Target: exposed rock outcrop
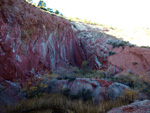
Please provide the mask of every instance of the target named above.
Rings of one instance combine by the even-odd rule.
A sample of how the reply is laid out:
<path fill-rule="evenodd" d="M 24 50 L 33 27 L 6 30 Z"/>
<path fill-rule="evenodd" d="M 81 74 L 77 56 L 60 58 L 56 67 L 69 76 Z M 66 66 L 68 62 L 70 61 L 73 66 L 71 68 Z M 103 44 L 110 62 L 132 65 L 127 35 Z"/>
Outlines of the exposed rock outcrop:
<path fill-rule="evenodd" d="M 121 108 L 115 108 L 109 111 L 108 113 L 149 113 L 150 111 L 150 101 L 149 100 L 146 100 L 142 101 L 137 101 L 129 105 L 120 107 Z"/>
<path fill-rule="evenodd" d="M 35 7 L 27 3 L 23 0 L 1 0 L 0 3 L 0 60 L 0 76 L 7 80 L 13 80 L 17 78 L 24 78 L 33 73 L 41 73 L 45 70 L 55 70 L 59 67 L 66 67 L 70 65 L 76 66 L 80 66 L 83 60 L 84 56 L 77 42 L 77 38 L 75 37 L 71 27 L 71 23 L 66 20 L 50 14 L 46 13 Z"/>
<path fill-rule="evenodd" d="M 137 74 L 146 74 L 150 73 L 150 58 L 149 60 L 150 53 L 150 49 L 143 48 L 131 47 L 132 48 L 128 47 L 124 47 L 126 48 L 124 50 L 121 46 L 120 48 L 116 48 L 112 51 L 116 52 L 116 54 L 112 56 L 108 57 L 108 62 L 115 67 L 120 68 L 118 69 L 122 70 L 122 73 L 126 73 L 130 71 L 131 72 Z"/>
<path fill-rule="evenodd" d="M 51 87 L 51 91 L 54 92 L 58 92 L 62 91 L 66 89 L 70 91 L 69 93 L 72 95 L 78 95 L 76 94 L 80 91 L 86 90 L 85 91 L 89 90 L 90 91 L 92 96 L 93 96 L 94 101 L 96 104 L 100 104 L 100 102 L 107 98 L 108 100 L 108 98 L 112 100 L 115 100 L 124 95 L 124 94 L 126 90 L 130 90 L 131 89 L 127 86 L 122 84 L 110 82 L 105 80 L 98 79 L 82 78 L 76 78 L 76 79 L 71 81 L 67 80 L 53 80 L 49 82 L 48 83 L 48 87 Z"/>
<path fill-rule="evenodd" d="M 0 113 L 2 113 L 2 107 L 3 107 L 9 104 L 10 105 L 12 106 L 18 103 L 22 97 L 24 95 L 21 95 L 20 90 L 20 88 L 18 84 L 13 83 L 9 81 L 4 80 L 1 76 L 0 79 Z"/>
<path fill-rule="evenodd" d="M 131 72 L 135 74 L 150 74 L 150 62 L 149 58 L 150 54 L 150 49 L 146 48 L 134 47 L 128 47 L 132 45 L 129 43 L 123 42 L 117 39 L 116 38 L 116 37 L 106 34 L 102 28 L 93 28 L 94 25 L 84 25 L 84 23 L 81 27 L 80 22 L 79 26 L 75 27 L 76 30 L 73 31 L 77 33 L 76 34 L 80 41 L 80 44 L 83 49 L 86 59 L 89 63 L 92 68 L 99 69 L 106 69 L 112 73 L 114 75 L 118 73 L 124 73 Z M 115 44 L 112 46 L 118 46 L 113 49 L 114 48 L 110 45 L 107 45 L 112 42 Z M 115 52 L 114 53 L 113 55 L 108 54 L 111 52 Z M 74 26 L 79 23 L 73 23 L 73 27 Z"/>

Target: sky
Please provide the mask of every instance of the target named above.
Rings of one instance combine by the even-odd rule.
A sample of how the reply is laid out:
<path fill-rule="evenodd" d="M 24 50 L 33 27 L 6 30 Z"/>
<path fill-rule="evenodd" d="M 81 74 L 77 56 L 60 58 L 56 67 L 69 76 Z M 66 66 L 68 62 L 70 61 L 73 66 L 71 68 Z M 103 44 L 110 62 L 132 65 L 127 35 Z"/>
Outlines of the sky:
<path fill-rule="evenodd" d="M 57 9 L 67 17 L 77 17 L 82 19 L 87 18 L 85 19 L 90 20 L 101 24 L 105 24 L 114 26 L 125 27 L 129 27 L 146 26 L 150 27 L 150 0 L 43 0 L 49 8 Z M 34 3 L 38 4 L 39 0 L 33 0 Z"/>

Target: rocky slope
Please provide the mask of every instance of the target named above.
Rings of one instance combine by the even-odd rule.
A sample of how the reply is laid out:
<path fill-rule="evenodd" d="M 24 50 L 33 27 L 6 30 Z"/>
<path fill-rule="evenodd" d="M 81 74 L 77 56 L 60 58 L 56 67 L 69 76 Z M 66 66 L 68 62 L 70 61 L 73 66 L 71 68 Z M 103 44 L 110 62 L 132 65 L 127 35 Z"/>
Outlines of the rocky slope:
<path fill-rule="evenodd" d="M 0 44 L 0 74 L 4 79 L 11 80 L 18 78 L 24 79 L 33 74 L 42 73 L 46 70 L 53 71 L 57 71 L 67 69 L 71 66 L 76 66 L 80 67 L 82 62 L 85 60 L 88 61 L 90 67 L 94 69 L 112 70 L 114 74 L 131 71 L 136 74 L 146 74 L 150 72 L 150 63 L 149 59 L 150 51 L 149 49 L 135 48 L 130 47 L 123 49 L 116 49 L 114 50 L 117 54 L 110 56 L 110 52 L 114 51 L 110 44 L 116 43 L 117 46 L 118 42 L 120 45 L 117 47 L 122 46 L 122 42 L 118 40 L 113 36 L 106 34 L 107 29 L 98 26 L 86 25 L 82 23 L 71 23 L 66 20 L 53 15 L 48 14 L 29 4 L 28 4 L 22 0 L 12 1 L 6 0 L 2 0 L 0 3 L 1 10 L 0 8 L 0 37 L 1 35 Z M 132 46 L 129 43 L 128 46 Z"/>
<path fill-rule="evenodd" d="M 126 73 L 131 72 L 135 74 L 145 74 L 149 75 L 150 71 L 150 62 L 149 57 L 150 53 L 150 49 L 146 48 L 134 47 L 132 47 L 133 45 L 127 42 L 119 40 L 115 37 L 105 33 L 107 32 L 105 31 L 109 31 L 110 29 L 103 27 L 99 27 L 95 25 L 90 25 L 82 23 L 76 22 L 72 22 L 72 23 L 74 27 L 73 28 L 74 32 L 76 32 L 76 35 L 79 39 L 85 55 L 87 61 L 89 62 L 90 66 L 91 66 L 97 69 L 105 69 L 109 71 L 111 70 L 114 73 L 112 74 L 122 73 Z M 115 53 L 112 55 L 109 54 L 113 52 Z"/>
<path fill-rule="evenodd" d="M 117 39 L 113 36 L 106 34 L 107 29 L 96 26 L 80 23 L 72 22 L 72 23 L 67 20 L 45 12 L 34 6 L 25 2 L 24 0 L 1 0 L 0 3 L 0 105 L 14 103 L 18 101 L 21 97 L 24 98 L 24 95 L 19 95 L 22 90 L 20 84 L 22 85 L 23 81 L 26 84 L 32 85 L 32 83 L 26 83 L 26 79 L 27 80 L 33 79 L 35 83 L 37 79 L 43 79 L 38 76 L 43 75 L 46 71 L 53 72 L 57 72 L 63 73 L 62 70 L 71 70 L 75 67 L 81 67 L 83 60 L 88 62 L 89 69 L 105 70 L 107 72 L 111 72 L 112 76 L 116 75 L 120 73 L 125 73 L 130 72 L 136 74 L 144 74 L 149 75 L 150 71 L 150 62 L 149 58 L 150 54 L 150 49 L 144 48 L 135 47 L 131 47 L 132 45 L 128 43 L 123 42 Z M 76 94 L 80 90 L 85 89 L 91 91 L 94 98 L 95 102 L 99 104 L 104 98 L 107 92 L 111 100 L 121 97 L 124 93 L 129 87 L 125 85 L 117 83 L 110 82 L 105 80 L 97 79 L 82 78 L 78 78 L 72 81 L 66 80 L 50 80 L 44 79 L 45 83 L 49 86 L 46 90 L 52 90 L 51 93 L 58 89 L 61 93 L 61 88 L 64 89 L 69 88 L 71 94 Z M 50 86 L 53 89 L 49 89 Z"/>
<path fill-rule="evenodd" d="M 77 38 L 75 37 L 70 23 L 66 20 L 49 14 L 44 12 L 37 8 L 27 3 L 23 0 L 0 0 L 0 38 L 1 36 L 0 43 L 0 74 L 3 78 L 8 80 L 12 80 L 16 78 L 21 78 L 25 77 L 30 74 L 31 71 L 35 73 L 41 73 L 45 70 L 56 70 L 57 67 L 66 67 L 69 65 L 80 66 L 83 60 L 84 56 L 77 42 Z"/>

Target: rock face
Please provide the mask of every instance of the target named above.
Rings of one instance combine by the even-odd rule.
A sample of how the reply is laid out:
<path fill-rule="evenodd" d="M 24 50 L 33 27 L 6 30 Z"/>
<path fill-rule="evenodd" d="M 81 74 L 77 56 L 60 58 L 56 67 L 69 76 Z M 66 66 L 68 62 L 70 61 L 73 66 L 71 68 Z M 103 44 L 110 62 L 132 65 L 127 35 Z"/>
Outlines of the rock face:
<path fill-rule="evenodd" d="M 106 44 L 109 42 L 116 42 L 116 45 L 120 43 L 120 45 L 123 44 L 119 39 L 118 41 L 115 37 L 105 34 L 103 31 L 105 30 L 101 28 L 94 28 L 91 26 L 82 24 L 84 25 L 80 26 L 81 22 L 79 25 L 75 25 L 78 23 L 73 23 L 74 28 L 74 32 L 76 32 L 76 34 L 80 41 L 80 45 L 83 49 L 85 56 L 86 59 L 89 63 L 92 68 L 97 69 L 106 69 L 111 73 L 114 75 L 118 73 L 124 73 L 131 72 L 135 74 L 150 74 L 150 58 L 149 60 L 150 53 L 150 49 L 135 47 L 128 47 L 130 44 L 123 49 L 122 46 L 118 47 L 117 46 L 114 50 L 110 45 Z M 115 52 L 115 54 L 110 56 L 109 53 L 109 52 L 113 52 L 111 51 Z"/>
<path fill-rule="evenodd" d="M 128 73 L 126 72 L 130 71 L 136 74 L 143 74 L 150 73 L 150 58 L 149 60 L 150 53 L 150 49 L 143 48 L 131 47 L 133 48 L 127 47 L 124 48 L 126 49 L 122 49 L 122 47 L 118 48 L 115 48 L 113 51 L 117 53 L 117 54 L 114 55 L 109 57 L 108 60 L 109 63 L 114 66 L 120 69 L 121 71 L 122 69 L 122 73 Z"/>
<path fill-rule="evenodd" d="M 105 80 L 98 79 L 82 78 L 76 78 L 76 79 L 71 81 L 67 80 L 55 80 L 51 81 L 48 83 L 48 87 L 51 87 L 52 92 L 59 92 L 67 89 L 70 90 L 70 94 L 73 95 L 77 95 L 78 92 L 81 91 L 85 90 L 86 92 L 87 90 L 91 91 L 91 95 L 92 95 L 95 102 L 95 103 L 100 104 L 101 101 L 107 98 L 108 100 L 108 98 L 112 100 L 115 100 L 123 95 L 126 90 L 130 90 L 131 89 L 127 86 L 122 84 L 110 82 Z"/>
<path fill-rule="evenodd" d="M 80 66 L 83 60 L 84 56 L 77 42 L 77 38 L 75 37 L 70 24 L 67 20 L 54 16 L 44 12 L 37 8 L 27 3 L 23 0 L 1 0 L 0 3 L 0 76 L 7 80 L 13 80 L 17 78 L 24 78 L 33 73 L 41 73 L 45 70 L 55 70 L 59 67 L 66 67 L 70 65 Z"/>
<path fill-rule="evenodd" d="M 15 105 L 18 101 L 19 103 L 20 98 L 21 100 L 21 95 L 19 93 L 20 89 L 19 85 L 13 83 L 9 81 L 4 80 L 1 76 L 0 79 L 0 113 L 3 111 L 1 111 L 3 106 L 8 105 L 8 104 L 12 106 L 13 105 Z"/>
<path fill-rule="evenodd" d="M 107 40 L 111 37 L 114 37 L 109 35 L 108 35 L 102 32 L 103 30 L 99 28 L 97 27 L 99 26 L 86 25 L 83 23 L 72 22 L 73 26 L 72 26 L 75 33 L 78 38 L 78 40 L 83 51 L 85 56 L 85 60 L 88 61 L 90 67 L 94 69 L 106 69 L 108 67 L 107 64 L 107 58 L 109 55 L 109 51 L 111 48 L 111 46 L 107 44 Z"/>
<path fill-rule="evenodd" d="M 119 108 L 115 108 L 109 111 L 108 113 L 149 113 L 150 111 L 150 100 L 145 100 L 143 101 L 138 101 L 126 106 L 123 106 Z"/>
<path fill-rule="evenodd" d="M 107 67 L 107 58 L 109 55 L 109 50 L 106 44 L 106 43 L 105 39 L 100 38 L 94 39 L 86 38 L 82 38 L 80 42 L 81 42 L 81 46 L 83 49 L 85 56 L 86 59 L 89 63 L 91 68 L 96 69 L 106 69 Z"/>

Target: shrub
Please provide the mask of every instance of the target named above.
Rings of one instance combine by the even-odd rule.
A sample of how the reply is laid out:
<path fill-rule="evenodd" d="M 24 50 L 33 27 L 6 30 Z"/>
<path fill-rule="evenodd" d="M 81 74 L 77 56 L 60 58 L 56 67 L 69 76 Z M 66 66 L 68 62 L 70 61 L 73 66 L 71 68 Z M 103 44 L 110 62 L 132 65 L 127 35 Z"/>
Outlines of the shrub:
<path fill-rule="evenodd" d="M 77 74 L 79 72 L 79 68 L 78 67 L 74 67 L 73 69 L 73 73 Z"/>
<path fill-rule="evenodd" d="M 132 75 L 128 73 L 127 75 L 121 74 L 120 77 L 113 77 L 110 79 L 114 82 L 116 82 L 124 84 L 130 87 L 130 88 L 134 88 L 138 86 L 138 82 L 136 78 Z"/>
<path fill-rule="evenodd" d="M 40 80 L 42 79 L 36 78 L 36 75 L 34 76 L 25 82 L 22 87 L 24 93 L 25 93 L 27 98 L 29 98 L 38 97 L 43 95 L 48 92 L 48 91 L 50 87 L 48 89 L 48 87 L 45 81 Z"/>
<path fill-rule="evenodd" d="M 77 77 L 73 75 L 71 76 L 67 75 L 69 76 L 61 76 L 57 77 L 57 80 L 67 80 L 67 78 L 69 82 L 74 81 L 76 78 Z"/>
<path fill-rule="evenodd" d="M 93 96 L 92 97 L 92 93 L 91 90 L 87 89 L 89 90 L 85 89 L 80 90 L 76 95 L 71 95 L 71 99 L 82 99 L 84 101 L 91 100 Z"/>
<path fill-rule="evenodd" d="M 129 43 L 125 41 L 121 41 L 119 42 L 113 42 L 112 44 L 113 48 L 122 46 L 123 48 Z"/>
<path fill-rule="evenodd" d="M 150 84 L 150 80 L 149 76 L 145 75 L 135 75 L 131 73 L 127 73 L 129 74 L 122 74 L 118 77 L 112 77 L 108 79 L 111 81 L 121 83 L 126 85 L 133 89 L 137 90 L 139 93 L 139 94 L 141 93 L 146 94 L 148 99 L 150 99 L 150 89 L 149 91 Z"/>
<path fill-rule="evenodd" d="M 76 80 L 76 77 L 75 76 L 71 76 L 68 81 L 70 82 Z"/>
<path fill-rule="evenodd" d="M 141 48 L 146 48 L 150 49 L 150 47 L 148 46 L 141 46 Z"/>
<path fill-rule="evenodd" d="M 134 66 L 138 64 L 137 62 L 134 62 L 132 63 Z"/>
<path fill-rule="evenodd" d="M 109 56 L 116 54 L 116 52 L 110 51 L 109 52 Z"/>
<path fill-rule="evenodd" d="M 30 87 L 28 83 L 27 86 L 23 88 L 23 90 L 26 94 L 26 97 L 29 98 L 38 97 L 42 95 L 43 95 L 49 91 L 46 91 L 50 89 L 48 89 L 46 84 L 42 82 L 41 83 L 37 82 L 39 83 L 34 84 L 33 83 Z"/>
<path fill-rule="evenodd" d="M 139 75 L 138 77 L 138 81 L 140 85 L 138 86 L 138 90 L 143 93 L 147 95 L 149 100 L 150 98 L 150 89 L 149 91 L 150 85 L 150 77 L 147 75 Z"/>
<path fill-rule="evenodd" d="M 134 102 L 134 101 L 137 97 L 136 98 L 137 92 L 130 90 L 131 91 L 127 90 L 128 91 L 124 92 L 124 95 L 116 100 L 115 101 L 108 99 L 110 100 L 103 100 L 100 105 L 99 110 L 100 113 L 105 113 L 113 108 L 119 107 L 123 105 L 127 105 L 133 102 Z"/>
<path fill-rule="evenodd" d="M 110 40 L 106 43 L 109 44 L 110 44 L 114 47 L 113 48 L 122 46 L 124 48 L 126 46 L 134 47 L 135 45 L 130 44 L 128 41 L 114 40 Z"/>
<path fill-rule="evenodd" d="M 81 65 L 81 73 L 84 75 L 89 72 L 88 66 L 88 62 L 87 61 L 83 61 Z"/>

